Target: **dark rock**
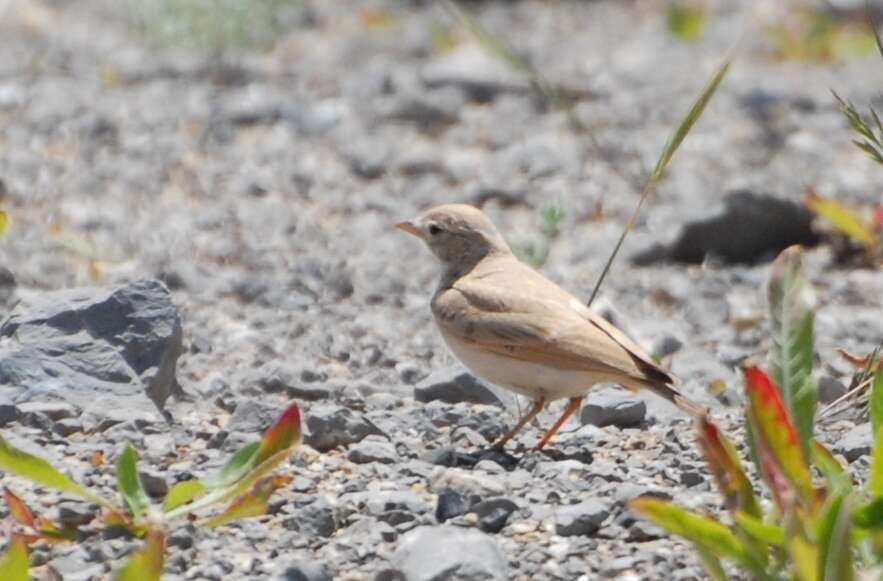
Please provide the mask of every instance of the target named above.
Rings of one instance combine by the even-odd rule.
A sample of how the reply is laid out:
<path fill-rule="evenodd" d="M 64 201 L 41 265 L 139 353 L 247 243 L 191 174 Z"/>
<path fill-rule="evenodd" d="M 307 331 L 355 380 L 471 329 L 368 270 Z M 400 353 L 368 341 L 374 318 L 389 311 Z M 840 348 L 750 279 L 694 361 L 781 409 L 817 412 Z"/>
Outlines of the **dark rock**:
<path fill-rule="evenodd" d="M 65 500 L 58 503 L 59 518 L 59 522 L 64 526 L 78 527 L 90 523 L 99 513 L 99 508 L 95 505 L 79 501 L 71 501 Z"/>
<path fill-rule="evenodd" d="M 608 389 L 600 390 L 590 391 L 580 413 L 580 420 L 584 425 L 589 424 L 601 427 L 612 425 L 622 428 L 635 427 L 641 425 L 645 418 L 646 412 L 646 403 L 638 397 L 630 394 Z"/>
<path fill-rule="evenodd" d="M 338 524 L 334 508 L 322 497 L 317 497 L 312 503 L 296 510 L 293 516 L 283 520 L 282 524 L 286 528 L 296 530 L 303 534 L 313 538 L 317 537 L 328 538 L 337 530 Z"/>
<path fill-rule="evenodd" d="M 463 581 L 502 581 L 509 579 L 507 559 L 491 536 L 477 530 L 442 525 L 417 527 L 402 537 L 396 550 L 390 560 L 392 571 L 400 575 L 406 581 L 440 581 L 445 579 Z"/>
<path fill-rule="evenodd" d="M 414 388 L 414 396 L 416 400 L 421 402 L 440 401 L 450 403 L 469 402 L 503 406 L 502 402 L 496 393 L 483 382 L 472 375 L 461 366 L 453 366 L 436 371 L 421 381 Z"/>
<path fill-rule="evenodd" d="M 712 256 L 727 263 L 754 263 L 774 256 L 783 249 L 796 244 L 812 246 L 819 242 L 819 238 L 812 228 L 813 215 L 808 209 L 798 203 L 766 195 L 741 190 L 729 194 L 724 201 L 725 207 L 720 215 L 686 225 L 677 239 L 668 246 L 659 245 L 642 252 L 633 257 L 632 262 L 637 265 L 646 265 L 661 261 L 668 261 L 697 264 Z"/>
<path fill-rule="evenodd" d="M 479 519 L 477 526 L 485 532 L 492 533 L 497 533 L 506 525 L 509 516 L 519 508 L 514 502 L 506 498 L 493 498 L 491 499 L 482 501 L 472 506 L 470 510 L 478 515 Z"/>
<path fill-rule="evenodd" d="M 360 441 L 369 435 L 385 435 L 377 427 L 366 418 L 356 414 L 346 408 L 335 405 L 314 405 L 306 416 L 306 424 L 309 432 L 305 436 L 305 443 L 321 452 L 326 452 L 338 446 L 346 446 Z"/>
<path fill-rule="evenodd" d="M 35 401 L 22 403 L 17 407 L 22 414 L 40 413 L 55 421 L 73 417 L 79 414 L 77 408 L 66 402 L 48 402 Z"/>
<path fill-rule="evenodd" d="M 176 362 L 182 351 L 181 318 L 165 286 L 156 280 L 144 280 L 114 288 L 81 288 L 44 293 L 21 304 L 0 328 L 0 337 L 9 337 L 0 346 L 0 383 L 15 386 L 21 390 L 15 399 L 20 402 L 60 399 L 98 415 L 109 409 L 124 409 L 156 417 L 155 408 L 161 409 L 169 396 L 181 393 L 175 377 Z"/>
<path fill-rule="evenodd" d="M 462 495 L 454 491 L 447 490 L 442 492 L 438 495 L 435 513 L 436 521 L 441 524 L 452 518 L 466 513 L 469 509 L 469 503 Z"/>
<path fill-rule="evenodd" d="M 609 516 L 609 508 L 597 500 L 592 499 L 577 504 L 560 507 L 555 511 L 556 534 L 563 536 L 584 536 L 591 535 L 598 531 L 603 523 Z"/>
<path fill-rule="evenodd" d="M 347 455 L 348 459 L 353 462 L 359 464 L 364 464 L 374 462 L 385 464 L 393 464 L 398 461 L 399 457 L 394 445 L 385 439 L 378 436 L 367 436 L 364 440 L 354 445 L 349 451 Z"/>
<path fill-rule="evenodd" d="M 7 267 L 0 266 L 0 305 L 11 305 L 16 287 L 16 281 L 12 272 Z"/>
<path fill-rule="evenodd" d="M 690 471 L 682 472 L 680 476 L 680 481 L 683 485 L 687 487 L 691 487 L 696 486 L 704 482 L 703 476 L 698 471 Z"/>
<path fill-rule="evenodd" d="M 431 450 L 424 454 L 423 459 L 426 462 L 431 464 L 449 467 L 474 467 L 479 461 L 486 460 L 494 462 L 504 468 L 509 469 L 517 465 L 520 460 L 516 457 L 501 450 L 491 449 L 480 450 L 475 452 L 461 452 L 451 447 L 443 447 Z"/>
<path fill-rule="evenodd" d="M 168 491 L 168 485 L 164 477 L 152 470 L 141 470 L 139 473 L 142 483 L 148 495 L 152 497 L 161 499 L 165 497 Z"/>
<path fill-rule="evenodd" d="M 849 462 L 853 462 L 859 458 L 870 454 L 873 439 L 870 423 L 865 423 L 855 426 L 839 438 L 834 447 L 835 451 L 843 455 Z"/>
<path fill-rule="evenodd" d="M 83 423 L 78 418 L 67 418 L 55 422 L 53 428 L 54 432 L 63 437 L 69 436 L 75 433 L 80 433 L 84 431 Z"/>
<path fill-rule="evenodd" d="M 323 563 L 319 563 L 310 558 L 304 557 L 305 558 L 287 562 L 282 573 L 277 579 L 277 581 L 332 581 L 333 577 L 327 566 Z"/>

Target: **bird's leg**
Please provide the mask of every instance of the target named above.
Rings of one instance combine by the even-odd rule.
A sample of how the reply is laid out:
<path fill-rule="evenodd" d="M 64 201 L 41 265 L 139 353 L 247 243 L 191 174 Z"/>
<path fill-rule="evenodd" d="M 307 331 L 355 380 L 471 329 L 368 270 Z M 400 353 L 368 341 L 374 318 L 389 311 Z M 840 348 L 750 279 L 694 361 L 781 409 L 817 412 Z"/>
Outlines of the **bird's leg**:
<path fill-rule="evenodd" d="M 537 445 L 535 449 L 540 450 L 549 442 L 562 426 L 570 417 L 574 412 L 578 410 L 584 397 L 578 395 L 578 397 L 570 398 L 569 403 L 562 414 Z"/>
<path fill-rule="evenodd" d="M 514 427 L 497 441 L 493 446 L 494 449 L 502 450 L 505 444 L 519 432 L 523 427 L 540 413 L 546 404 L 545 398 L 540 397 L 534 400 L 533 405 L 530 409 L 517 423 Z"/>

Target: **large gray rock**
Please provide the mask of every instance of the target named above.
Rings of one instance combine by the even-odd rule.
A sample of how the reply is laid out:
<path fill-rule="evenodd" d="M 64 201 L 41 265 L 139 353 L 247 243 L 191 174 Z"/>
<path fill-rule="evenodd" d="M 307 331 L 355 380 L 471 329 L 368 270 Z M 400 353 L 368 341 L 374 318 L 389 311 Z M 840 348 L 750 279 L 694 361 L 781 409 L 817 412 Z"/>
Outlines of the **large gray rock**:
<path fill-rule="evenodd" d="M 463 366 L 453 366 L 436 371 L 418 383 L 414 389 L 414 396 L 416 400 L 421 402 L 440 401 L 451 403 L 468 402 L 504 406 L 498 391 L 473 376 Z"/>
<path fill-rule="evenodd" d="M 555 511 L 556 534 L 563 536 L 580 536 L 591 535 L 598 531 L 602 524 L 610 516 L 609 507 L 597 500 L 591 499 L 580 503 L 561 507 Z"/>
<path fill-rule="evenodd" d="M 408 532 L 402 539 L 391 559 L 392 568 L 407 581 L 500 581 L 508 579 L 508 562 L 493 537 L 477 530 L 442 525 L 419 527 Z"/>
<path fill-rule="evenodd" d="M 180 315 L 164 285 L 157 280 L 144 280 L 113 288 L 79 288 L 45 293 L 25 299 L 0 327 L 0 385 L 13 386 L 15 403 L 60 399 L 100 416 L 113 411 L 137 412 L 154 417 L 171 394 L 181 393 L 175 377 L 177 359 L 182 351 L 182 327 Z"/>
<path fill-rule="evenodd" d="M 304 442 L 320 452 L 325 452 L 340 446 L 345 446 L 359 442 L 369 435 L 384 435 L 380 429 L 365 417 L 354 413 L 347 408 L 336 405 L 328 404 L 326 405 L 315 405 L 310 408 L 306 418 L 307 432 L 304 438 Z"/>
<path fill-rule="evenodd" d="M 622 428 L 638 426 L 644 421 L 647 409 L 645 403 L 640 397 L 618 390 L 602 388 L 590 391 L 580 413 L 581 424 L 585 425 L 589 424 L 601 427 L 612 425 Z"/>

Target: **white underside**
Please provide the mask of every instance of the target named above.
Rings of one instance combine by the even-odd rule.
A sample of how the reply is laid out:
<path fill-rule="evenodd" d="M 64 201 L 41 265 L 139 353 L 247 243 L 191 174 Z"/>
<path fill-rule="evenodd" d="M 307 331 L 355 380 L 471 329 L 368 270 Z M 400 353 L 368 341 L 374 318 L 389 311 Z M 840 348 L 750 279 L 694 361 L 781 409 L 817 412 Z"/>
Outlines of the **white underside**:
<path fill-rule="evenodd" d="M 611 378 L 585 371 L 563 370 L 540 364 L 520 360 L 482 351 L 473 346 L 442 333 L 446 343 L 459 360 L 477 376 L 488 382 L 532 398 L 543 397 L 549 400 L 574 397 L 583 395 L 596 383 L 610 382 Z"/>

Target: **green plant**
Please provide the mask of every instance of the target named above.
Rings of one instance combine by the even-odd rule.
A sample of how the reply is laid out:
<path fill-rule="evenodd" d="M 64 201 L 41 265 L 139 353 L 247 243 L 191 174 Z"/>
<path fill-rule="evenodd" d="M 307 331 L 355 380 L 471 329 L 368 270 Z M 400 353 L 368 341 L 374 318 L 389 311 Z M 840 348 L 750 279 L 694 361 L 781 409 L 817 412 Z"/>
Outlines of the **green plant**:
<path fill-rule="evenodd" d="M 289 475 L 272 474 L 301 441 L 301 420 L 298 405 L 292 402 L 260 439 L 239 449 L 213 477 L 202 480 L 187 480 L 178 483 L 170 489 L 161 507 L 154 505 L 146 493 L 137 469 L 137 453 L 129 443 L 118 457 L 116 468 L 117 488 L 123 504 L 111 501 L 75 482 L 44 460 L 14 447 L 0 436 L 0 470 L 25 478 L 40 486 L 55 489 L 88 502 L 99 505 L 103 511 L 102 520 L 105 526 L 121 527 L 137 538 L 147 538 L 144 544 L 117 573 L 116 579 L 123 581 L 151 581 L 160 579 L 164 568 L 166 534 L 172 520 L 191 516 L 222 503 L 229 503 L 225 509 L 211 516 L 204 516 L 196 520 L 197 525 L 215 527 L 243 518 L 265 514 L 272 494 L 289 480 Z M 62 529 L 47 519 L 35 516 L 23 501 L 7 487 L 4 496 L 11 516 L 17 525 L 4 558 L 0 563 L 0 580 L 28 579 L 28 545 L 37 542 L 57 543 L 74 541 L 76 528 Z"/>
<path fill-rule="evenodd" d="M 542 267 L 547 260 L 553 243 L 560 235 L 560 228 L 567 215 L 566 209 L 558 204 L 549 204 L 541 212 L 542 222 L 541 236 L 537 239 L 531 241 L 513 245 L 513 251 L 519 259 L 537 268 Z"/>
<path fill-rule="evenodd" d="M 873 50 L 874 41 L 873 36 L 860 20 L 848 15 L 844 17 L 824 8 L 807 5 L 787 12 L 787 18 L 767 28 L 773 42 L 775 55 L 779 58 L 790 60 L 808 60 L 822 62 L 840 62 L 864 55 Z"/>
<path fill-rule="evenodd" d="M 728 579 L 721 560 L 731 561 L 758 580 L 849 581 L 855 578 L 857 568 L 869 573 L 883 561 L 883 373 L 878 372 L 873 384 L 870 407 L 875 440 L 870 478 L 859 488 L 830 451 L 814 438 L 813 425 L 816 403 L 812 364 L 812 332 L 813 306 L 812 291 L 802 273 L 800 252 L 796 247 L 785 250 L 775 262 L 769 288 L 773 338 L 771 361 L 776 382 L 756 365 L 744 369 L 746 400 L 745 426 L 751 457 L 773 503 L 767 507 L 759 498 L 734 446 L 708 417 L 697 423 L 697 442 L 729 512 L 729 521 L 687 511 L 673 504 L 649 497 L 632 500 L 633 509 L 663 528 L 692 542 L 711 579 Z"/>
<path fill-rule="evenodd" d="M 301 0 L 127 0 L 125 5 L 131 17 L 138 25 L 149 42 L 161 47 L 178 46 L 219 51 L 230 48 L 267 47 L 286 29 L 286 15 L 301 7 Z"/>
<path fill-rule="evenodd" d="M 669 4 L 666 17 L 668 30 L 674 37 L 685 42 L 696 42 L 702 35 L 706 26 L 706 16 L 704 6 L 696 2 L 686 2 L 682 0 L 677 0 Z"/>

